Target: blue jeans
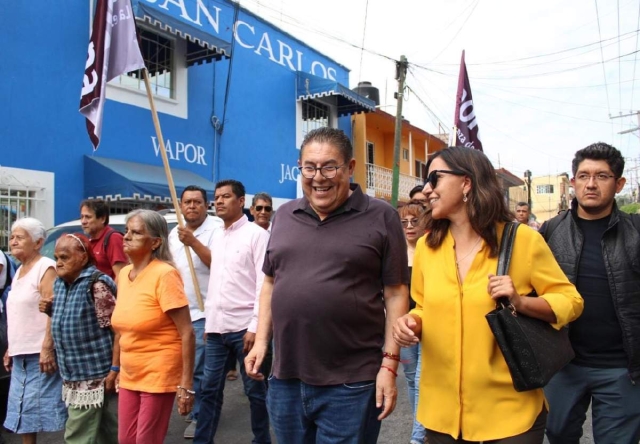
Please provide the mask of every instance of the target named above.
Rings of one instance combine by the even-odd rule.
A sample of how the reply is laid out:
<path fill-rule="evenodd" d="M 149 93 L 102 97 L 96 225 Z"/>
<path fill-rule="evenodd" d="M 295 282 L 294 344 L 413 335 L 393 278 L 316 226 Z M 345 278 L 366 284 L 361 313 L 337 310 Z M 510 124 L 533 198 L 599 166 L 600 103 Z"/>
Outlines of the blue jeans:
<path fill-rule="evenodd" d="M 192 322 L 192 324 L 195 336 L 195 357 L 193 379 L 193 384 L 195 395 L 194 405 L 191 414 L 193 420 L 197 421 L 199 415 L 201 394 L 204 373 L 205 359 L 205 343 L 204 339 L 205 323 L 205 319 L 203 318 Z"/>
<path fill-rule="evenodd" d="M 415 441 L 423 444 L 426 432 L 424 426 L 417 421 L 416 414 L 419 396 L 419 385 L 421 370 L 421 345 L 417 344 L 413 346 L 401 348 L 400 355 L 403 368 L 407 383 L 409 401 L 412 409 L 413 417 L 413 424 L 411 436 L 411 441 Z"/>
<path fill-rule="evenodd" d="M 326 386 L 316 386 L 307 384 L 297 379 L 280 380 L 274 377 L 269 380 L 268 401 L 268 409 L 278 444 L 373 444 L 377 442 L 381 422 L 375 418 L 381 410 L 375 408 L 375 381 L 366 381 L 357 383 Z"/>
<path fill-rule="evenodd" d="M 544 390 L 549 404 L 549 413 L 547 421 L 547 437 L 551 444 L 575 444 L 579 443 L 588 407 L 592 403 L 592 421 L 594 441 L 599 444 L 616 444 L 637 443 L 640 439 L 640 386 L 632 384 L 626 368 L 591 368 L 570 364 L 554 376 Z"/>
<path fill-rule="evenodd" d="M 270 444 L 269 419 L 266 406 L 266 389 L 263 381 L 255 381 L 247 376 L 243 363 L 244 356 L 243 349 L 243 338 L 246 330 L 238 332 L 222 334 L 208 333 L 206 343 L 206 354 L 199 415 L 194 438 L 194 444 L 213 444 L 221 413 L 223 401 L 223 392 L 226 380 L 226 364 L 228 356 L 232 350 L 237 355 L 245 392 L 249 400 L 252 430 L 254 435 L 253 444 Z"/>

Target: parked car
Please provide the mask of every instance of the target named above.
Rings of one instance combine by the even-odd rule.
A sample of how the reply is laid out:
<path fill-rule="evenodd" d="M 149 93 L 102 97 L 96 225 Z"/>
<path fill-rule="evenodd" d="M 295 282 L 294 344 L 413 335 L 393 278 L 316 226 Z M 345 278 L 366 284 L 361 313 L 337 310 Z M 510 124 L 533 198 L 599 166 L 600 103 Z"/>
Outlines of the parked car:
<path fill-rule="evenodd" d="M 47 231 L 47 238 L 41 250 L 42 255 L 53 259 L 56 240 L 63 235 L 69 233 L 83 233 L 81 225 L 80 219 L 76 219 L 56 226 Z M 109 226 L 123 234 L 125 231 L 125 214 L 109 215 Z M 177 217 L 174 210 L 162 210 L 160 212 L 166 220 L 170 232 L 177 224 Z M 214 215 L 212 211 L 208 213 L 213 216 L 216 221 L 222 226 L 223 220 Z"/>

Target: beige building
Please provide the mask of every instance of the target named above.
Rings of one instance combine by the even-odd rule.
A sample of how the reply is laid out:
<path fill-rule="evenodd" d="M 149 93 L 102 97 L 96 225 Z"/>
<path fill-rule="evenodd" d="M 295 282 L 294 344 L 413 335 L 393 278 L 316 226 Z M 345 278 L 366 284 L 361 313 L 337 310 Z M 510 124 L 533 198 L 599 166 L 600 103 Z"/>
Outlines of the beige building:
<path fill-rule="evenodd" d="M 531 178 L 531 212 L 535 215 L 536 219 L 539 223 L 545 222 L 557 214 L 559 211 L 569 209 L 573 191 L 567 172 L 558 175 L 540 176 Z M 526 184 L 524 189 L 526 192 Z M 527 201 L 526 197 L 523 201 Z"/>

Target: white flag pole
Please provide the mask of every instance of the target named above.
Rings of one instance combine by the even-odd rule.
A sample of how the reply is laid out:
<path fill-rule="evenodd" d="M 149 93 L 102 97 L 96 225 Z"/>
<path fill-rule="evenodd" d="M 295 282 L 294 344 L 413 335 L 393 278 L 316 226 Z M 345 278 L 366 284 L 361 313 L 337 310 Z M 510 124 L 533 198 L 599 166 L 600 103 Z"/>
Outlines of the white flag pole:
<path fill-rule="evenodd" d="M 173 179 L 169 164 L 158 116 L 148 76 L 148 71 L 146 67 L 142 69 L 144 81 L 157 137 L 170 192 L 177 218 L 178 226 L 182 229 L 184 226 Z M 197 300 L 200 311 L 204 311 L 203 301 L 192 258 L 189 247 L 185 245 L 185 252 L 188 262 L 196 293 Z"/>

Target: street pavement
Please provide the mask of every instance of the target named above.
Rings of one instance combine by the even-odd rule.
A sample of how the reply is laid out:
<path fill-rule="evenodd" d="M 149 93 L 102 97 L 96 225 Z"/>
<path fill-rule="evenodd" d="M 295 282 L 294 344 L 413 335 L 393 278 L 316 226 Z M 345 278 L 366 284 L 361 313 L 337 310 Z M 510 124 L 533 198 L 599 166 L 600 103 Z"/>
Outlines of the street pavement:
<path fill-rule="evenodd" d="M 241 380 L 226 383 L 223 411 L 216 437 L 216 444 L 247 444 L 251 442 L 252 436 L 249 417 L 249 404 L 243 390 Z M 401 373 L 398 379 L 399 396 L 396 409 L 389 418 L 383 421 L 380 437 L 378 441 L 379 444 L 408 444 L 412 425 L 410 409 L 404 377 Z M 165 444 L 188 444 L 191 440 L 183 440 L 183 433 L 188 424 L 174 410 Z M 38 444 L 64 444 L 63 432 L 55 433 L 42 433 L 38 435 Z M 584 430 L 584 435 L 580 444 L 593 444 L 593 439 L 591 433 L 590 411 Z M 16 435 L 5 433 L 3 436 L 8 444 L 21 444 L 21 438 Z"/>

